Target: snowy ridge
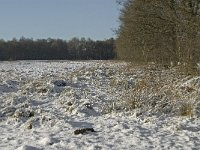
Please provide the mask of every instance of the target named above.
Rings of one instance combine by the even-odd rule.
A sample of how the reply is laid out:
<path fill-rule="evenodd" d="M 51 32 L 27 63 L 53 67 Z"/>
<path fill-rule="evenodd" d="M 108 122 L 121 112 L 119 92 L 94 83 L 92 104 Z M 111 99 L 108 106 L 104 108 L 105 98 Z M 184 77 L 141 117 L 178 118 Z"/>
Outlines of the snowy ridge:
<path fill-rule="evenodd" d="M 56 149 L 63 150 L 90 149 L 94 150 L 105 149 L 200 149 L 200 129 L 199 112 L 200 106 L 198 94 L 200 82 L 199 78 L 185 77 L 175 80 L 171 71 L 167 73 L 173 78 L 169 78 L 166 72 L 160 72 L 167 77 L 162 82 L 170 83 L 155 92 L 143 89 L 143 79 L 146 75 L 144 70 L 136 67 L 132 70 L 127 69 L 127 64 L 122 62 L 98 61 L 85 62 L 63 61 L 17 61 L 15 62 L 0 62 L 0 69 L 0 149 L 3 150 L 11 150 L 15 149 L 22 150 L 52 150 Z M 195 104 L 194 115 L 189 117 L 179 116 L 176 111 L 172 106 L 178 106 L 189 99 Z M 137 89 L 144 93 L 142 96 L 136 94 L 133 96 L 141 98 L 141 105 L 144 107 L 137 107 L 131 111 L 127 100 L 129 92 Z M 165 95 L 170 87 L 178 90 L 172 93 L 170 104 L 165 105 L 166 99 Z M 95 132 L 87 132 L 84 134 L 74 134 L 75 130 L 89 128 L 94 129 Z M 179 101 L 177 95 L 182 95 L 186 98 Z M 161 112 L 156 108 L 162 108 L 167 110 Z M 144 84 L 151 87 L 154 83 L 149 82 L 149 85 Z M 137 86 L 138 82 L 142 85 L 138 88 Z"/>

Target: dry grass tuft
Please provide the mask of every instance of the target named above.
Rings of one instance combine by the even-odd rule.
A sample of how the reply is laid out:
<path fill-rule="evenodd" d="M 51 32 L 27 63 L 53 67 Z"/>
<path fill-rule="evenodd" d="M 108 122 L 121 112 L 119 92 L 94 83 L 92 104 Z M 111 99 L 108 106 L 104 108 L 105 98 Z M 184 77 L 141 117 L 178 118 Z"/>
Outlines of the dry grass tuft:
<path fill-rule="evenodd" d="M 180 109 L 179 108 L 180 112 L 180 115 L 183 116 L 193 117 L 194 113 L 194 105 L 191 103 L 182 103 Z"/>

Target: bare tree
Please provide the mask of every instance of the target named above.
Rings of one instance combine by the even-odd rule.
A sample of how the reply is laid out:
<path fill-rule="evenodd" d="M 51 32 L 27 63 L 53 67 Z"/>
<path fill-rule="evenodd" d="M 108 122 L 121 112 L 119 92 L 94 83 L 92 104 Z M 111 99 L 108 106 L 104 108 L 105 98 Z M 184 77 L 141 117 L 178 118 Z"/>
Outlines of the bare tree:
<path fill-rule="evenodd" d="M 121 25 L 118 31 L 117 47 L 119 54 L 122 58 L 134 61 L 143 61 L 147 62 L 152 61 L 163 64 L 169 64 L 173 61 L 176 65 L 179 61 L 186 66 L 188 65 L 190 67 L 195 65 L 199 59 L 195 56 L 199 55 L 199 42 L 200 21 L 199 12 L 200 0 L 129 0 L 124 2 L 120 17 Z"/>

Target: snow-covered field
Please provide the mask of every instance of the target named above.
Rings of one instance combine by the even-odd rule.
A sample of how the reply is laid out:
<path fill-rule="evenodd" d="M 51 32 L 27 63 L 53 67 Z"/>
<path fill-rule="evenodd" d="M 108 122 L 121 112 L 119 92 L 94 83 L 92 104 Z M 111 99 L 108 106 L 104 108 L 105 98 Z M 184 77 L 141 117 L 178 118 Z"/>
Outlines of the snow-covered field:
<path fill-rule="evenodd" d="M 138 81 L 145 74 L 141 69 L 135 68 L 129 73 L 126 64 L 122 62 L 98 61 L 92 61 L 88 62 L 82 61 L 78 62 L 72 61 L 16 61 L 12 62 L 0 62 L 0 150 L 38 150 L 42 149 L 49 150 L 53 149 L 64 150 L 76 150 L 80 149 L 89 150 L 113 149 L 117 150 L 122 149 L 191 149 L 195 150 L 200 149 L 200 123 L 198 114 L 199 108 L 195 108 L 196 113 L 190 116 L 186 116 L 176 115 L 176 111 L 159 115 L 156 111 L 148 110 L 143 107 L 132 111 L 127 110 L 129 103 L 122 103 L 126 97 L 125 93 L 134 87 Z M 181 82 L 175 83 L 175 86 L 180 87 L 180 93 L 186 95 L 185 98 L 192 99 L 196 105 L 199 100 L 198 93 L 200 90 L 200 78 L 185 77 Z M 162 105 L 163 109 L 167 106 L 171 106 L 170 104 Z M 173 107 L 166 107 L 167 110 Z M 139 114 L 143 112 L 143 116 Z M 175 101 L 174 104 L 179 104 Z M 152 112 L 152 115 L 147 115 Z"/>

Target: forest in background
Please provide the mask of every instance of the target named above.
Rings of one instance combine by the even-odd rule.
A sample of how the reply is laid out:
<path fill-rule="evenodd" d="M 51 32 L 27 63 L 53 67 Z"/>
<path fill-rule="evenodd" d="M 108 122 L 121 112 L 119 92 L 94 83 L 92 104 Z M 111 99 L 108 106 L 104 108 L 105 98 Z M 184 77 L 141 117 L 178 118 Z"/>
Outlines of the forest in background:
<path fill-rule="evenodd" d="M 9 41 L 0 40 L 0 61 L 23 60 L 106 60 L 113 59 L 116 57 L 115 44 L 115 40 L 112 38 L 105 40 L 100 41 L 100 40 L 95 41 L 90 39 L 80 38 L 82 39 L 76 38 L 72 38 L 71 40 L 67 41 L 60 39 L 41 39 L 35 40 L 23 37 L 19 39 L 13 39 Z"/>

